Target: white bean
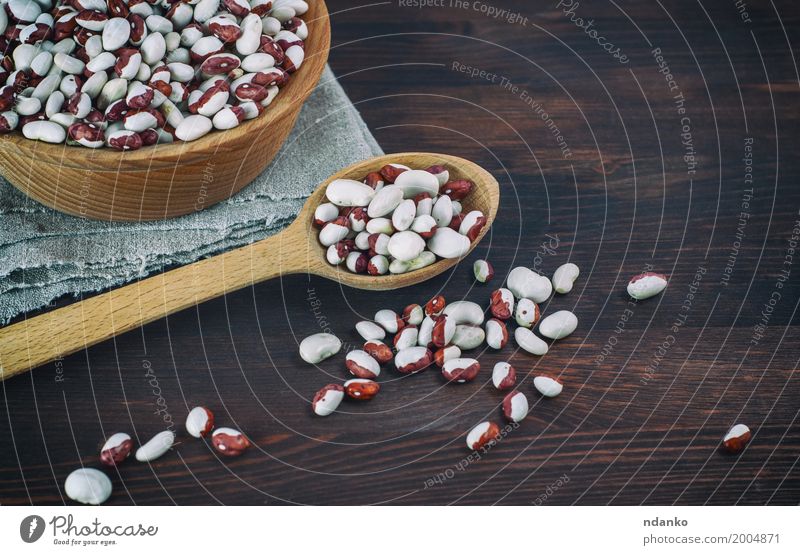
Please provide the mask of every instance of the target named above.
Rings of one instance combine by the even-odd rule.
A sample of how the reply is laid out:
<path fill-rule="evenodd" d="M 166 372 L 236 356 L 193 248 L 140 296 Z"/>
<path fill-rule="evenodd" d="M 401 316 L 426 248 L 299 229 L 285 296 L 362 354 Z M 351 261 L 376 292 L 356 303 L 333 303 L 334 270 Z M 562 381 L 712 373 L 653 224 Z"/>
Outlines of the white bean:
<path fill-rule="evenodd" d="M 462 350 L 470 350 L 478 347 L 484 342 L 486 335 L 482 327 L 470 325 L 457 325 L 454 334 L 450 341 L 451 342 Z"/>
<path fill-rule="evenodd" d="M 329 183 L 326 189 L 326 196 L 330 202 L 338 206 L 348 207 L 359 206 L 367 206 L 375 195 L 375 191 L 370 187 L 358 181 L 350 179 L 337 179 Z"/>
<path fill-rule="evenodd" d="M 428 248 L 436 255 L 446 259 L 455 258 L 460 258 L 469 252 L 471 244 L 467 237 L 448 227 L 439 227 L 432 238 L 428 242 Z"/>
<path fill-rule="evenodd" d="M 299 348 L 299 352 L 302 359 L 309 364 L 316 364 L 336 354 L 341 348 L 342 343 L 337 337 L 329 333 L 319 333 L 307 337 L 301 341 Z"/>
<path fill-rule="evenodd" d="M 479 305 L 471 301 L 456 301 L 448 304 L 442 312 L 453 318 L 456 324 L 466 324 L 476 326 L 483 324 L 484 320 L 484 309 Z"/>
<path fill-rule="evenodd" d="M 449 196 L 443 195 L 437 199 L 434 205 L 433 205 L 431 214 L 439 228 L 449 226 L 453 216 L 452 201 Z"/>
<path fill-rule="evenodd" d="M 237 52 L 241 55 L 246 56 L 256 52 L 260 45 L 260 38 L 262 31 L 262 22 L 260 17 L 256 14 L 250 13 L 241 20 L 240 25 L 242 32 L 241 36 L 237 39 L 235 44 Z"/>
<path fill-rule="evenodd" d="M 552 398 L 557 396 L 563 391 L 563 385 L 558 381 L 552 378 L 545 376 L 536 376 L 533 381 L 533 384 L 537 391 L 544 396 Z"/>
<path fill-rule="evenodd" d="M 383 309 L 375 313 L 374 321 L 388 332 L 393 334 L 397 332 L 401 322 L 396 312 L 389 309 Z"/>
<path fill-rule="evenodd" d="M 392 213 L 403 201 L 403 190 L 393 185 L 387 185 L 375 193 L 368 206 L 368 216 L 374 219 L 382 217 Z"/>
<path fill-rule="evenodd" d="M 130 37 L 131 27 L 127 19 L 120 17 L 115 17 L 108 20 L 102 31 L 102 35 L 103 47 L 105 51 L 115 51 L 124 46 Z"/>
<path fill-rule="evenodd" d="M 438 194 L 439 188 L 439 184 L 436 176 L 424 170 L 407 170 L 399 175 L 395 180 L 395 185 L 403 190 L 404 198 L 413 198 L 422 193 L 429 193 L 432 197 Z"/>
<path fill-rule="evenodd" d="M 411 225 L 414 221 L 416 216 L 416 206 L 413 200 L 409 199 L 406 199 L 399 204 L 392 214 L 392 223 L 395 229 L 399 231 L 403 231 L 408 230 Z"/>
<path fill-rule="evenodd" d="M 110 479 L 101 471 L 91 468 L 82 468 L 76 470 L 69 474 L 64 483 L 64 491 L 69 498 L 80 503 L 92 505 L 99 505 L 103 503 L 110 497 L 113 488 Z"/>
<path fill-rule="evenodd" d="M 34 140 L 40 140 L 49 143 L 61 143 L 65 141 L 66 137 L 66 132 L 64 128 L 56 123 L 48 121 L 33 121 L 24 125 L 22 129 L 23 134 L 26 138 Z"/>
<path fill-rule="evenodd" d="M 391 256 L 402 262 L 408 262 L 415 259 L 424 251 L 426 244 L 424 240 L 417 234 L 412 231 L 402 231 L 392 235 L 388 243 L 388 251 Z"/>
<path fill-rule="evenodd" d="M 553 274 L 552 281 L 553 288 L 557 293 L 562 294 L 569 293 L 572 289 L 575 281 L 579 275 L 579 267 L 573 263 L 567 263 L 558 267 Z"/>
<path fill-rule="evenodd" d="M 516 328 L 514 333 L 515 339 L 519 347 L 532 354 L 541 356 L 547 353 L 548 349 L 547 343 L 533 333 L 530 329 L 523 327 Z"/>
<path fill-rule="evenodd" d="M 183 119 L 175 130 L 175 134 L 179 139 L 187 141 L 192 141 L 200 138 L 210 132 L 213 126 L 211 119 L 205 116 L 197 114 L 188 116 Z"/>
<path fill-rule="evenodd" d="M 143 462 L 148 462 L 157 459 L 167 452 L 173 446 L 175 439 L 175 434 L 170 430 L 165 430 L 155 435 L 154 437 L 137 449 L 135 456 L 138 461 Z"/>
<path fill-rule="evenodd" d="M 633 277 L 627 285 L 627 291 L 630 296 L 637 300 L 643 300 L 659 294 L 667 287 L 667 279 L 665 275 L 651 272 L 647 272 Z"/>
<path fill-rule="evenodd" d="M 552 284 L 549 279 L 525 267 L 516 267 L 508 274 L 507 283 L 508 289 L 512 292 L 517 299 L 527 298 L 537 303 L 541 303 L 547 300 L 550 296 L 552 292 Z"/>
<path fill-rule="evenodd" d="M 366 342 L 373 339 L 382 340 L 385 338 L 386 334 L 385 330 L 381 327 L 374 323 L 369 321 L 361 321 L 356 324 L 356 330 Z"/>
<path fill-rule="evenodd" d="M 539 332 L 544 336 L 551 339 L 561 339 L 566 337 L 573 333 L 577 327 L 578 323 L 577 317 L 571 312 L 564 310 L 560 310 L 544 318 L 539 326 Z"/>

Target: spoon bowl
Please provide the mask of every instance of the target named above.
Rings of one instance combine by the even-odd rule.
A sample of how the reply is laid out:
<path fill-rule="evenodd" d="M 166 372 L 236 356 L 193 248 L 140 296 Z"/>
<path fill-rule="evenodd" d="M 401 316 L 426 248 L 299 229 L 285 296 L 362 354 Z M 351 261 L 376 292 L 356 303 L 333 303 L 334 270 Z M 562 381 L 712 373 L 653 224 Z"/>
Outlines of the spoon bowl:
<path fill-rule="evenodd" d="M 477 164 L 462 158 L 443 154 L 411 152 L 385 155 L 351 165 L 332 176 L 318 187 L 307 201 L 293 224 L 281 234 L 286 241 L 291 241 L 290 249 L 298 249 L 302 256 L 298 259 L 288 251 L 284 260 L 283 275 L 294 273 L 310 273 L 336 281 L 354 288 L 372 290 L 390 290 L 409 286 L 427 280 L 440 274 L 455 265 L 460 259 L 439 259 L 430 266 L 402 274 L 390 274 L 379 276 L 351 273 L 344 265 L 334 266 L 326 261 L 326 250 L 317 239 L 320 230 L 313 225 L 314 210 L 321 204 L 327 202 L 325 191 L 328 184 L 336 179 L 352 179 L 360 181 L 370 172 L 377 171 L 386 164 L 397 163 L 417 169 L 422 169 L 438 164 L 446 166 L 450 171 L 450 180 L 467 179 L 475 183 L 473 190 L 462 202 L 464 211 L 479 210 L 486 216 L 487 222 L 465 256 L 476 246 L 488 231 L 495 218 L 499 204 L 499 185 L 492 175 Z M 299 238 L 302 245 L 294 243 Z"/>
<path fill-rule="evenodd" d="M 92 297 L 0 329 L 0 381 L 80 350 L 173 313 L 248 286 L 284 275 L 308 273 L 334 280 L 351 287 L 370 290 L 390 290 L 409 286 L 431 279 L 455 265 L 459 259 L 439 260 L 430 266 L 403 274 L 378 276 L 356 274 L 327 262 L 324 249 L 318 240 L 318 230 L 313 223 L 313 214 L 318 205 L 326 201 L 325 189 L 332 180 L 342 178 L 363 179 L 365 175 L 392 162 L 419 168 L 442 164 L 449 168 L 452 179 L 469 179 L 476 185 L 463 203 L 464 210 L 482 210 L 488 222 L 470 246 L 470 252 L 485 235 L 495 218 L 499 204 L 499 185 L 486 170 L 467 160 L 450 155 L 413 152 L 380 156 L 352 165 L 332 176 L 318 187 L 306 202 L 294 222 L 280 233 L 253 243 Z"/>

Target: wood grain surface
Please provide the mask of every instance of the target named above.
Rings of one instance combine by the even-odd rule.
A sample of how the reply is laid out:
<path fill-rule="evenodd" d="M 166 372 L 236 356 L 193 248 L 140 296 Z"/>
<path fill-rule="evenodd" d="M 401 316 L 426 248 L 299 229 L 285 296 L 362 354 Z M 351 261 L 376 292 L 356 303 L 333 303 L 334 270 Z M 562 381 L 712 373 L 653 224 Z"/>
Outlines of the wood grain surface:
<path fill-rule="evenodd" d="M 795 251 L 800 230 L 800 163 L 796 157 L 800 84 L 796 64 L 800 10 L 793 1 L 748 2 L 746 19 L 732 2 L 612 2 L 585 0 L 570 14 L 556 2 L 504 1 L 415 9 L 393 2 L 355 9 L 351 2 L 329 1 L 332 25 L 331 64 L 384 149 L 445 152 L 471 159 L 490 170 L 501 184 L 501 207 L 491 232 L 465 263 L 423 285 L 387 293 L 354 290 L 320 278 L 300 275 L 273 280 L 182 311 L 1 384 L 0 504 L 62 504 L 64 477 L 80 465 L 99 467 L 97 448 L 108 434 L 125 430 L 141 441 L 170 425 L 180 430 L 189 407 L 202 403 L 215 411 L 218 424 L 242 428 L 256 445 L 240 459 L 222 459 L 205 443 L 182 434 L 174 451 L 149 465 L 130 462 L 109 472 L 115 487 L 110 504 L 642 504 L 796 504 L 800 499 L 798 396 L 800 257 Z M 343 352 L 314 369 L 300 361 L 296 344 L 307 334 L 330 327 L 351 347 L 359 343 L 352 326 L 382 308 L 398 309 L 438 293 L 483 303 L 512 266 L 523 264 L 549 272 L 570 259 L 582 268 L 573 293 L 552 299 L 543 310 L 571 309 L 579 316 L 579 329 L 540 359 L 513 350 L 479 353 L 483 373 L 471 385 L 446 385 L 434 370 L 412 377 L 385 371 L 380 396 L 365 404 L 343 403 L 340 413 L 322 419 L 312 416 L 308 402 L 319 387 L 346 378 Z M 489 382 L 489 369 L 499 360 L 513 361 L 532 406 L 530 417 L 477 461 L 464 446 L 465 431 L 485 418 L 501 423 L 500 395 Z M 649 266 L 671 276 L 669 288 L 659 297 L 632 305 L 623 291 L 628 278 Z M 717 447 L 728 426 L 747 423 L 755 435 L 741 456 L 722 455 Z M 530 385 L 537 373 L 560 375 L 566 387 L 561 397 L 543 401 Z M 489 286 L 474 284 L 470 265 L 477 257 L 491 259 L 499 277 Z M 475 5 L 521 12 L 522 19 L 495 18 Z"/>

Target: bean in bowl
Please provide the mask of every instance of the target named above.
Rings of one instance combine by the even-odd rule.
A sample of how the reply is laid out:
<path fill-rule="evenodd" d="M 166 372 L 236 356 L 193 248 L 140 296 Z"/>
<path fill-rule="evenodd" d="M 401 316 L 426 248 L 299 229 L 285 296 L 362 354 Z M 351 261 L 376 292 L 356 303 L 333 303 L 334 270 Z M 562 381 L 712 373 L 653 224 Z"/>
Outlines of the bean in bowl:
<path fill-rule="evenodd" d="M 0 48 L 5 54 L 0 70 L 0 133 L 20 130 L 27 139 L 97 148 L 106 146 L 119 150 L 133 150 L 154 144 L 196 140 L 213 130 L 228 130 L 263 113 L 304 60 L 308 27 L 300 17 L 309 9 L 305 0 L 106 0 L 2 0 L 0 12 Z"/>
<path fill-rule="evenodd" d="M 461 179 L 451 181 L 449 168 L 438 165 L 421 170 L 398 164 L 388 164 L 378 171 L 370 173 L 361 181 L 350 179 L 337 179 L 328 184 L 326 191 L 327 201 L 316 208 L 313 221 L 319 228 L 319 242 L 327 248 L 326 257 L 331 265 L 344 265 L 350 272 L 374 275 L 401 274 L 429 266 L 439 259 L 459 258 L 466 254 L 488 221 L 479 209 L 463 213 L 461 203 L 475 187 L 472 181 Z"/>

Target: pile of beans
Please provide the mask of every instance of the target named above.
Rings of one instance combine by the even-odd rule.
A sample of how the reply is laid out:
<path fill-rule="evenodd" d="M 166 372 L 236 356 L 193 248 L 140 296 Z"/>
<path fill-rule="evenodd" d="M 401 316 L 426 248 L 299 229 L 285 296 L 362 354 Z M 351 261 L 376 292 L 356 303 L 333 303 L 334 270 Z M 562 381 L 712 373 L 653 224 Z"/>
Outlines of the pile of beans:
<path fill-rule="evenodd" d="M 540 356 L 548 352 L 549 344 L 566 337 L 575 331 L 579 322 L 574 314 L 562 309 L 542 318 L 539 304 L 548 300 L 554 291 L 561 294 L 569 292 L 579 275 L 578 266 L 568 263 L 558 268 L 550 279 L 524 267 L 514 268 L 507 276 L 505 288 L 496 289 L 489 296 L 487 308 L 469 300 L 447 303 L 444 296 L 438 295 L 423 305 L 411 304 L 398 313 L 390 309 L 379 310 L 371 321 L 361 321 L 356 324 L 356 331 L 365 341 L 363 347 L 346 353 L 345 365 L 352 377 L 341 384 L 334 383 L 326 385 L 312 398 L 312 409 L 317 416 L 327 416 L 333 413 L 345 398 L 360 401 L 371 399 L 380 392 L 380 384 L 376 381 L 385 365 L 393 362 L 394 369 L 401 374 L 414 374 L 433 366 L 438 367 L 445 381 L 459 385 L 475 380 L 481 372 L 481 362 L 462 353 L 487 346 L 496 351 L 503 349 L 509 341 L 509 324 L 513 321 L 517 326 L 513 334 L 517 345 L 526 352 Z M 506 393 L 500 405 L 504 416 L 509 422 L 518 423 L 527 416 L 529 408 L 527 396 L 517 387 L 517 371 L 507 362 L 503 361 L 493 365 L 491 380 L 496 390 Z M 307 337 L 300 343 L 300 355 L 307 363 L 316 364 L 336 354 L 341 348 L 342 342 L 332 334 L 322 333 Z M 495 423 L 483 422 L 467 433 L 467 446 L 474 450 L 485 446 L 497 438 L 501 428 Z M 558 378 L 542 374 L 533 377 L 533 386 L 543 397 L 555 397 L 561 393 L 563 387 Z M 476 280 L 486 283 L 494 277 L 494 270 L 488 262 L 479 259 L 474 265 Z"/>
<path fill-rule="evenodd" d="M 439 164 L 425 170 L 413 169 L 401 164 L 387 164 L 378 171 L 369 173 L 362 181 L 346 179 L 333 180 L 326 188 L 327 201 L 316 208 L 313 221 L 319 228 L 319 242 L 327 248 L 326 259 L 332 265 L 344 265 L 350 272 L 374 275 L 401 274 L 429 266 L 439 258 L 458 258 L 466 254 L 488 221 L 479 209 L 463 213 L 461 202 L 473 191 L 474 183 L 468 180 L 450 180 L 450 170 Z"/>
<path fill-rule="evenodd" d="M 68 0 L 3 0 L 0 15 L 0 49 L 5 53 L 0 72 L 0 133 L 20 129 L 27 139 L 97 148 L 106 146 L 120 150 L 133 150 L 153 144 L 196 140 L 214 129 L 227 130 L 261 114 L 304 61 L 308 29 L 301 17 L 309 8 L 305 0 Z"/>
<path fill-rule="evenodd" d="M 401 374 L 414 374 L 436 366 L 447 383 L 462 384 L 476 380 L 482 371 L 479 359 L 463 356 L 464 352 L 480 348 L 485 344 L 492 350 L 501 350 L 508 344 L 510 321 L 517 323 L 513 335 L 519 348 L 533 355 L 544 356 L 553 344 L 573 333 L 578 327 L 578 318 L 571 311 L 559 310 L 543 318 L 539 306 L 555 293 L 563 295 L 571 292 L 580 273 L 578 265 L 567 263 L 558 267 L 550 279 L 526 267 L 514 267 L 506 277 L 505 286 L 494 290 L 490 295 L 487 309 L 472 301 L 447 302 L 444 296 L 438 295 L 423 305 L 411 304 L 398 313 L 390 309 L 379 310 L 372 319 L 358 322 L 355 330 L 365 341 L 361 349 L 352 350 L 345 355 L 345 366 L 352 378 L 326 385 L 314 395 L 311 402 L 312 410 L 317 416 L 328 416 L 334 413 L 345 399 L 364 401 L 374 398 L 382 389 L 378 379 L 384 367 L 392 363 L 395 371 Z M 516 369 L 506 361 L 499 361 L 492 368 L 491 381 L 495 389 L 505 394 L 499 404 L 504 419 L 516 425 L 527 417 L 529 406 L 527 395 L 517 386 L 518 379 Z M 315 365 L 340 352 L 342 341 L 328 332 L 307 336 L 300 344 L 300 354 L 304 361 Z M 646 272 L 631 278 L 627 285 L 627 293 L 638 302 L 657 295 L 667 289 L 668 276 L 653 272 Z M 471 450 L 485 450 L 500 439 L 504 432 L 496 422 L 486 421 L 473 426 L 465 435 L 466 445 Z M 732 427 L 723 437 L 722 448 L 729 453 L 739 454 L 751 439 L 752 433 L 746 425 L 740 423 Z M 532 377 L 533 388 L 544 398 L 558 397 L 564 386 L 556 375 L 539 374 Z M 495 271 L 488 261 L 478 260 L 472 265 L 476 281 L 486 283 L 494 279 Z"/>

